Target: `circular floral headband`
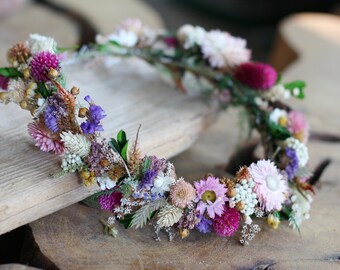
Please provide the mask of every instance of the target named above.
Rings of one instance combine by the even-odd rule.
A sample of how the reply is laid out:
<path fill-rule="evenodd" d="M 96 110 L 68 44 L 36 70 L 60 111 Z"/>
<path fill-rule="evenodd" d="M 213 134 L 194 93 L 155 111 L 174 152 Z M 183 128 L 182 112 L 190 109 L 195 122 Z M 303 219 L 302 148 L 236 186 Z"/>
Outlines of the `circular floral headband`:
<path fill-rule="evenodd" d="M 233 178 L 218 178 L 208 174 L 192 184 L 176 176 L 174 165 L 165 159 L 152 156 L 141 156 L 137 138 L 130 146 L 125 131 L 120 131 L 116 138 L 102 139 L 99 134 L 104 130 L 102 122 L 106 112 L 89 96 L 84 97 L 88 106 L 79 106 L 77 100 L 80 88 L 74 87 L 67 91 L 62 68 L 62 55 L 53 38 L 32 34 L 27 41 L 13 45 L 7 53 L 9 67 L 0 68 L 0 101 L 5 104 L 12 102 L 20 105 L 21 109 L 30 110 L 34 120 L 28 124 L 28 132 L 42 151 L 56 153 L 61 159 L 60 175 L 79 172 L 85 186 L 98 184 L 102 191 L 95 195 L 103 209 L 111 212 L 111 216 L 104 222 L 107 233 L 116 236 L 115 222 L 123 223 L 126 228 L 140 228 L 150 222 L 155 226 L 156 240 L 160 240 L 159 231 L 166 230 L 170 240 L 178 233 L 184 239 L 194 228 L 203 234 L 213 232 L 222 237 L 230 237 L 240 229 L 240 242 L 247 245 L 260 230 L 259 225 L 255 224 L 256 218 L 266 218 L 270 227 L 277 228 L 281 220 L 286 219 L 293 228 L 299 228 L 303 220 L 308 219 L 313 190 L 309 180 L 312 174 L 306 166 L 309 158 L 306 143 L 308 139 L 308 125 L 303 115 L 281 102 L 292 97 L 303 99 L 305 82 L 299 81 L 283 84 L 274 68 L 269 65 L 250 61 L 250 50 L 246 48 L 246 41 L 219 30 L 207 31 L 197 26 L 183 25 L 175 35 L 150 29 L 137 20 L 128 19 L 119 25 L 114 33 L 108 36 L 97 36 L 97 43 L 89 46 L 85 54 L 106 55 L 141 58 L 157 68 L 164 79 L 188 94 L 200 95 L 210 102 L 219 102 L 221 109 L 231 106 L 243 107 L 248 117 L 250 129 L 259 132 L 265 155 L 263 159 L 246 166 L 241 167 Z"/>

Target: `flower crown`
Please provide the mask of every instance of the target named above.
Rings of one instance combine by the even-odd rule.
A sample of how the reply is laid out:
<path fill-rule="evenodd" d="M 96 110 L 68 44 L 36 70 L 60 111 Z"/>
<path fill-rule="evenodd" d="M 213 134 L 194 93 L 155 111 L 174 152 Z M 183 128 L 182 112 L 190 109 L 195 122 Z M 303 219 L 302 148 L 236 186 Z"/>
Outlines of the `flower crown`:
<path fill-rule="evenodd" d="M 130 146 L 125 132 L 120 130 L 116 138 L 105 140 L 100 137 L 100 132 L 104 130 L 102 122 L 106 115 L 104 110 L 89 96 L 84 97 L 88 106 L 78 106 L 77 97 L 80 88 L 74 87 L 67 91 L 61 61 L 65 56 L 57 47 L 53 38 L 32 34 L 27 41 L 13 45 L 7 53 L 9 67 L 0 68 L 0 101 L 5 104 L 12 102 L 20 105 L 21 109 L 30 110 L 34 120 L 28 124 L 28 132 L 42 151 L 55 153 L 61 157 L 60 175 L 79 172 L 85 186 L 98 184 L 102 191 L 95 195 L 102 209 L 109 211 L 111 215 L 105 223 L 106 232 L 116 237 L 115 222 L 123 223 L 126 228 L 140 228 L 150 222 L 155 226 L 156 240 L 160 240 L 159 231 L 166 230 L 170 240 L 178 233 L 184 239 L 194 228 L 203 234 L 213 232 L 222 237 L 230 237 L 240 229 L 242 244 L 247 244 L 261 228 L 255 222 L 256 218 L 266 218 L 270 227 L 277 228 L 281 220 L 286 219 L 293 228 L 299 228 L 303 220 L 308 219 L 313 190 L 309 180 L 311 173 L 307 168 L 308 152 L 306 145 L 308 138 L 308 124 L 301 113 L 282 103 L 291 97 L 303 99 L 305 83 L 300 81 L 283 84 L 274 68 L 269 65 L 250 61 L 250 51 L 246 46 L 246 41 L 219 30 L 207 31 L 197 26 L 183 25 L 175 35 L 162 31 L 156 31 L 144 26 L 139 20 L 125 20 L 110 36 L 98 36 L 96 44 L 89 45 L 85 54 L 108 55 L 123 57 L 133 56 L 143 59 L 157 68 L 164 79 L 188 94 L 203 96 L 206 101 L 218 103 L 222 109 L 232 106 L 242 106 L 247 114 L 251 131 L 256 130 L 260 135 L 265 154 L 264 159 L 240 168 L 234 177 L 218 178 L 209 174 L 192 184 L 176 176 L 174 165 L 165 159 L 152 156 L 141 156 L 137 138 Z"/>

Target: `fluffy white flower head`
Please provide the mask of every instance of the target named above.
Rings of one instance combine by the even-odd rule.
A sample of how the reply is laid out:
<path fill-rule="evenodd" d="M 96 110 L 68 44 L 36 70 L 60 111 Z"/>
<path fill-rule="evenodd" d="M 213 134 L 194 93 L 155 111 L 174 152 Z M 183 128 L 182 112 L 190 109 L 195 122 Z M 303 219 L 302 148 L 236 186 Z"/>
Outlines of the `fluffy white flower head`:
<path fill-rule="evenodd" d="M 307 163 L 309 159 L 308 149 L 305 144 L 304 144 L 298 140 L 292 137 L 289 138 L 285 140 L 285 145 L 290 148 L 294 149 L 298 158 L 298 164 L 300 168 L 304 167 Z"/>
<path fill-rule="evenodd" d="M 163 172 L 160 172 L 154 180 L 153 186 L 151 190 L 152 193 L 156 194 L 160 194 L 163 195 L 165 191 L 166 192 L 170 191 L 170 185 L 174 184 L 176 180 L 175 179 L 165 175 Z"/>
<path fill-rule="evenodd" d="M 284 85 L 280 84 L 276 84 L 278 85 L 275 85 L 268 91 L 264 94 L 264 97 L 273 102 L 280 100 L 289 99 L 291 96 L 290 91 L 286 89 L 285 89 Z"/>
<path fill-rule="evenodd" d="M 213 30 L 206 33 L 203 40 L 202 45 L 202 51 L 204 58 L 208 59 L 211 66 L 215 68 L 221 68 L 228 67 L 233 68 L 244 62 L 249 62 L 251 54 L 250 50 L 246 48 L 246 40 L 239 38 L 231 36 L 229 33 L 218 30 Z"/>
<path fill-rule="evenodd" d="M 102 177 L 97 177 L 96 180 L 99 185 L 101 189 L 102 190 L 111 189 L 115 187 L 116 186 L 116 182 L 111 180 L 107 175 L 103 175 Z"/>
<path fill-rule="evenodd" d="M 88 139 L 84 136 L 79 134 L 73 134 L 70 132 L 64 132 L 60 134 L 61 140 L 64 144 L 64 145 L 70 152 L 80 156 L 81 157 L 85 157 L 89 155 L 90 151 L 91 144 Z"/>
<path fill-rule="evenodd" d="M 293 202 L 292 209 L 291 217 L 289 219 L 289 225 L 293 227 L 294 228 L 298 228 L 300 227 L 303 220 L 305 220 L 309 219 L 309 212 L 311 207 L 311 203 L 313 200 L 310 194 L 304 193 L 302 196 L 301 192 L 296 189 L 293 189 L 293 193 L 291 197 L 291 201 Z"/>
<path fill-rule="evenodd" d="M 203 40 L 206 33 L 206 32 L 202 27 L 189 25 L 190 24 L 185 24 L 187 25 L 184 25 L 180 28 L 179 29 L 177 33 L 177 37 L 182 44 L 185 49 L 189 49 L 196 45 L 201 46 Z"/>
<path fill-rule="evenodd" d="M 31 50 L 32 54 L 35 54 L 42 51 L 46 51 L 55 52 L 57 46 L 56 42 L 53 38 L 36 34 L 30 34 L 28 41 L 29 47 Z"/>
<path fill-rule="evenodd" d="M 122 46 L 128 47 L 132 47 L 136 45 L 138 41 L 138 37 L 136 33 L 132 31 L 128 31 L 124 29 L 120 29 L 113 33 L 107 36 L 97 35 L 96 38 L 96 42 L 100 44 L 106 43 L 106 42 L 110 41 L 114 41 L 121 45 Z"/>

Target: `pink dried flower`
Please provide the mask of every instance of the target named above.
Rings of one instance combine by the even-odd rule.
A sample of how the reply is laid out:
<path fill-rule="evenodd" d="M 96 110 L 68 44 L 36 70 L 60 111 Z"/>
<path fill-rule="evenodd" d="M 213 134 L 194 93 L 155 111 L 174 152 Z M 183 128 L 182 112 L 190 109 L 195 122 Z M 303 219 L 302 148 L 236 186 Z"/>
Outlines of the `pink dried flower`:
<path fill-rule="evenodd" d="M 57 55 L 51 52 L 47 51 L 43 51 L 38 53 L 33 57 L 33 58 L 31 62 L 31 72 L 34 79 L 38 82 L 45 82 L 50 81 L 48 74 L 51 69 L 59 70 L 60 69 L 58 57 Z"/>
<path fill-rule="evenodd" d="M 203 215 L 206 209 L 210 218 L 215 218 L 215 214 L 216 215 L 220 216 L 223 211 L 225 202 L 228 200 L 226 196 L 227 189 L 224 185 L 219 182 L 219 179 L 212 176 L 210 176 L 206 179 L 204 179 L 199 182 L 195 182 L 194 184 L 197 194 L 196 201 L 198 201 L 197 205 L 196 210 L 200 212 L 200 215 Z"/>
<path fill-rule="evenodd" d="M 53 152 L 56 154 L 62 154 L 64 151 L 64 147 L 63 143 L 59 140 L 53 137 L 53 134 L 43 125 L 42 121 L 37 121 L 28 124 L 28 132 L 32 138 L 36 140 L 36 142 L 35 146 L 39 147 L 41 151 L 48 152 Z"/>
<path fill-rule="evenodd" d="M 238 211 L 234 208 L 230 208 L 230 207 L 226 205 L 221 216 L 217 217 L 213 220 L 213 228 L 216 233 L 220 236 L 225 237 L 229 237 L 233 235 L 237 230 L 239 226 L 240 218 L 240 212 Z"/>
<path fill-rule="evenodd" d="M 180 180 L 170 187 L 170 202 L 177 207 L 181 208 L 185 208 L 187 206 L 195 199 L 196 195 L 194 187 L 189 183 L 184 181 L 185 180 Z"/>
<path fill-rule="evenodd" d="M 261 90 L 268 90 L 276 83 L 277 79 L 277 73 L 275 69 L 271 66 L 267 64 L 262 63 L 248 62 L 249 63 L 244 63 L 239 66 L 236 70 L 234 76 L 238 80 L 244 84 L 256 89 Z"/>
<path fill-rule="evenodd" d="M 5 77 L 1 75 L 0 76 L 0 89 L 5 90 L 7 90 L 9 81 L 9 78 Z"/>
<path fill-rule="evenodd" d="M 111 211 L 113 211 L 115 207 L 120 205 L 120 202 L 123 196 L 124 195 L 120 192 L 114 192 L 110 194 L 104 194 L 99 197 L 99 202 L 101 206 L 101 209 Z"/>
<path fill-rule="evenodd" d="M 218 30 L 213 30 L 208 32 L 204 35 L 201 47 L 204 58 L 208 59 L 208 60 L 212 68 L 233 68 L 244 62 L 249 62 L 251 54 L 250 50 L 246 46 L 246 40 L 239 38 L 231 36 L 229 33 Z"/>
<path fill-rule="evenodd" d="M 305 144 L 308 140 L 309 134 L 309 126 L 307 121 L 303 114 L 301 112 L 294 110 L 293 110 L 289 112 L 288 117 L 288 129 L 293 135 L 296 138 Z"/>
<path fill-rule="evenodd" d="M 284 178 L 279 172 L 277 168 L 274 163 L 268 160 L 261 160 L 256 163 L 251 164 L 249 169 L 252 177 L 255 183 L 254 190 L 263 209 L 267 211 L 276 210 L 281 210 L 282 204 L 286 198 L 285 193 L 288 191 L 287 182 Z"/>

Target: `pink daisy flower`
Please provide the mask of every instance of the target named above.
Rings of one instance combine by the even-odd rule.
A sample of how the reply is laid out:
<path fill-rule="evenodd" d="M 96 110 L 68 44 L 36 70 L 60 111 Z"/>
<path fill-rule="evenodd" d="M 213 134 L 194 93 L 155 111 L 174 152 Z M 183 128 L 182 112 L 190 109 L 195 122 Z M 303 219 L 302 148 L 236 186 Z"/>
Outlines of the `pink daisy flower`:
<path fill-rule="evenodd" d="M 54 138 L 53 137 L 52 133 L 40 122 L 42 121 L 36 121 L 28 124 L 28 132 L 33 139 L 35 139 L 36 143 L 35 146 L 39 147 L 41 151 L 48 152 L 53 152 L 56 154 L 62 154 L 64 151 L 64 147 L 63 143 L 59 140 Z"/>
<path fill-rule="evenodd" d="M 229 237 L 233 235 L 237 230 L 239 226 L 240 218 L 240 212 L 239 212 L 234 208 L 230 208 L 229 206 L 225 206 L 222 214 L 220 217 L 216 217 L 213 221 L 213 228 L 216 233 L 220 236 L 225 237 Z"/>
<path fill-rule="evenodd" d="M 220 216 L 223 212 L 225 203 L 228 200 L 225 194 L 227 192 L 227 188 L 219 182 L 219 179 L 212 176 L 207 177 L 209 178 L 194 183 L 194 188 L 195 186 L 197 196 L 196 200 L 198 203 L 196 209 L 202 216 L 206 210 L 210 218 L 214 219 L 216 215 Z"/>
<path fill-rule="evenodd" d="M 274 163 L 268 160 L 261 160 L 256 163 L 251 164 L 249 168 L 251 175 L 255 183 L 254 190 L 257 196 L 262 208 L 267 211 L 276 210 L 280 210 L 283 202 L 286 200 L 285 194 L 288 190 L 287 182 L 284 178 L 279 172 L 277 168 Z"/>
<path fill-rule="evenodd" d="M 302 113 L 298 111 L 293 110 L 289 112 L 288 117 L 288 129 L 293 135 L 296 138 L 305 144 L 308 140 L 309 134 L 309 126 L 307 121 Z"/>

